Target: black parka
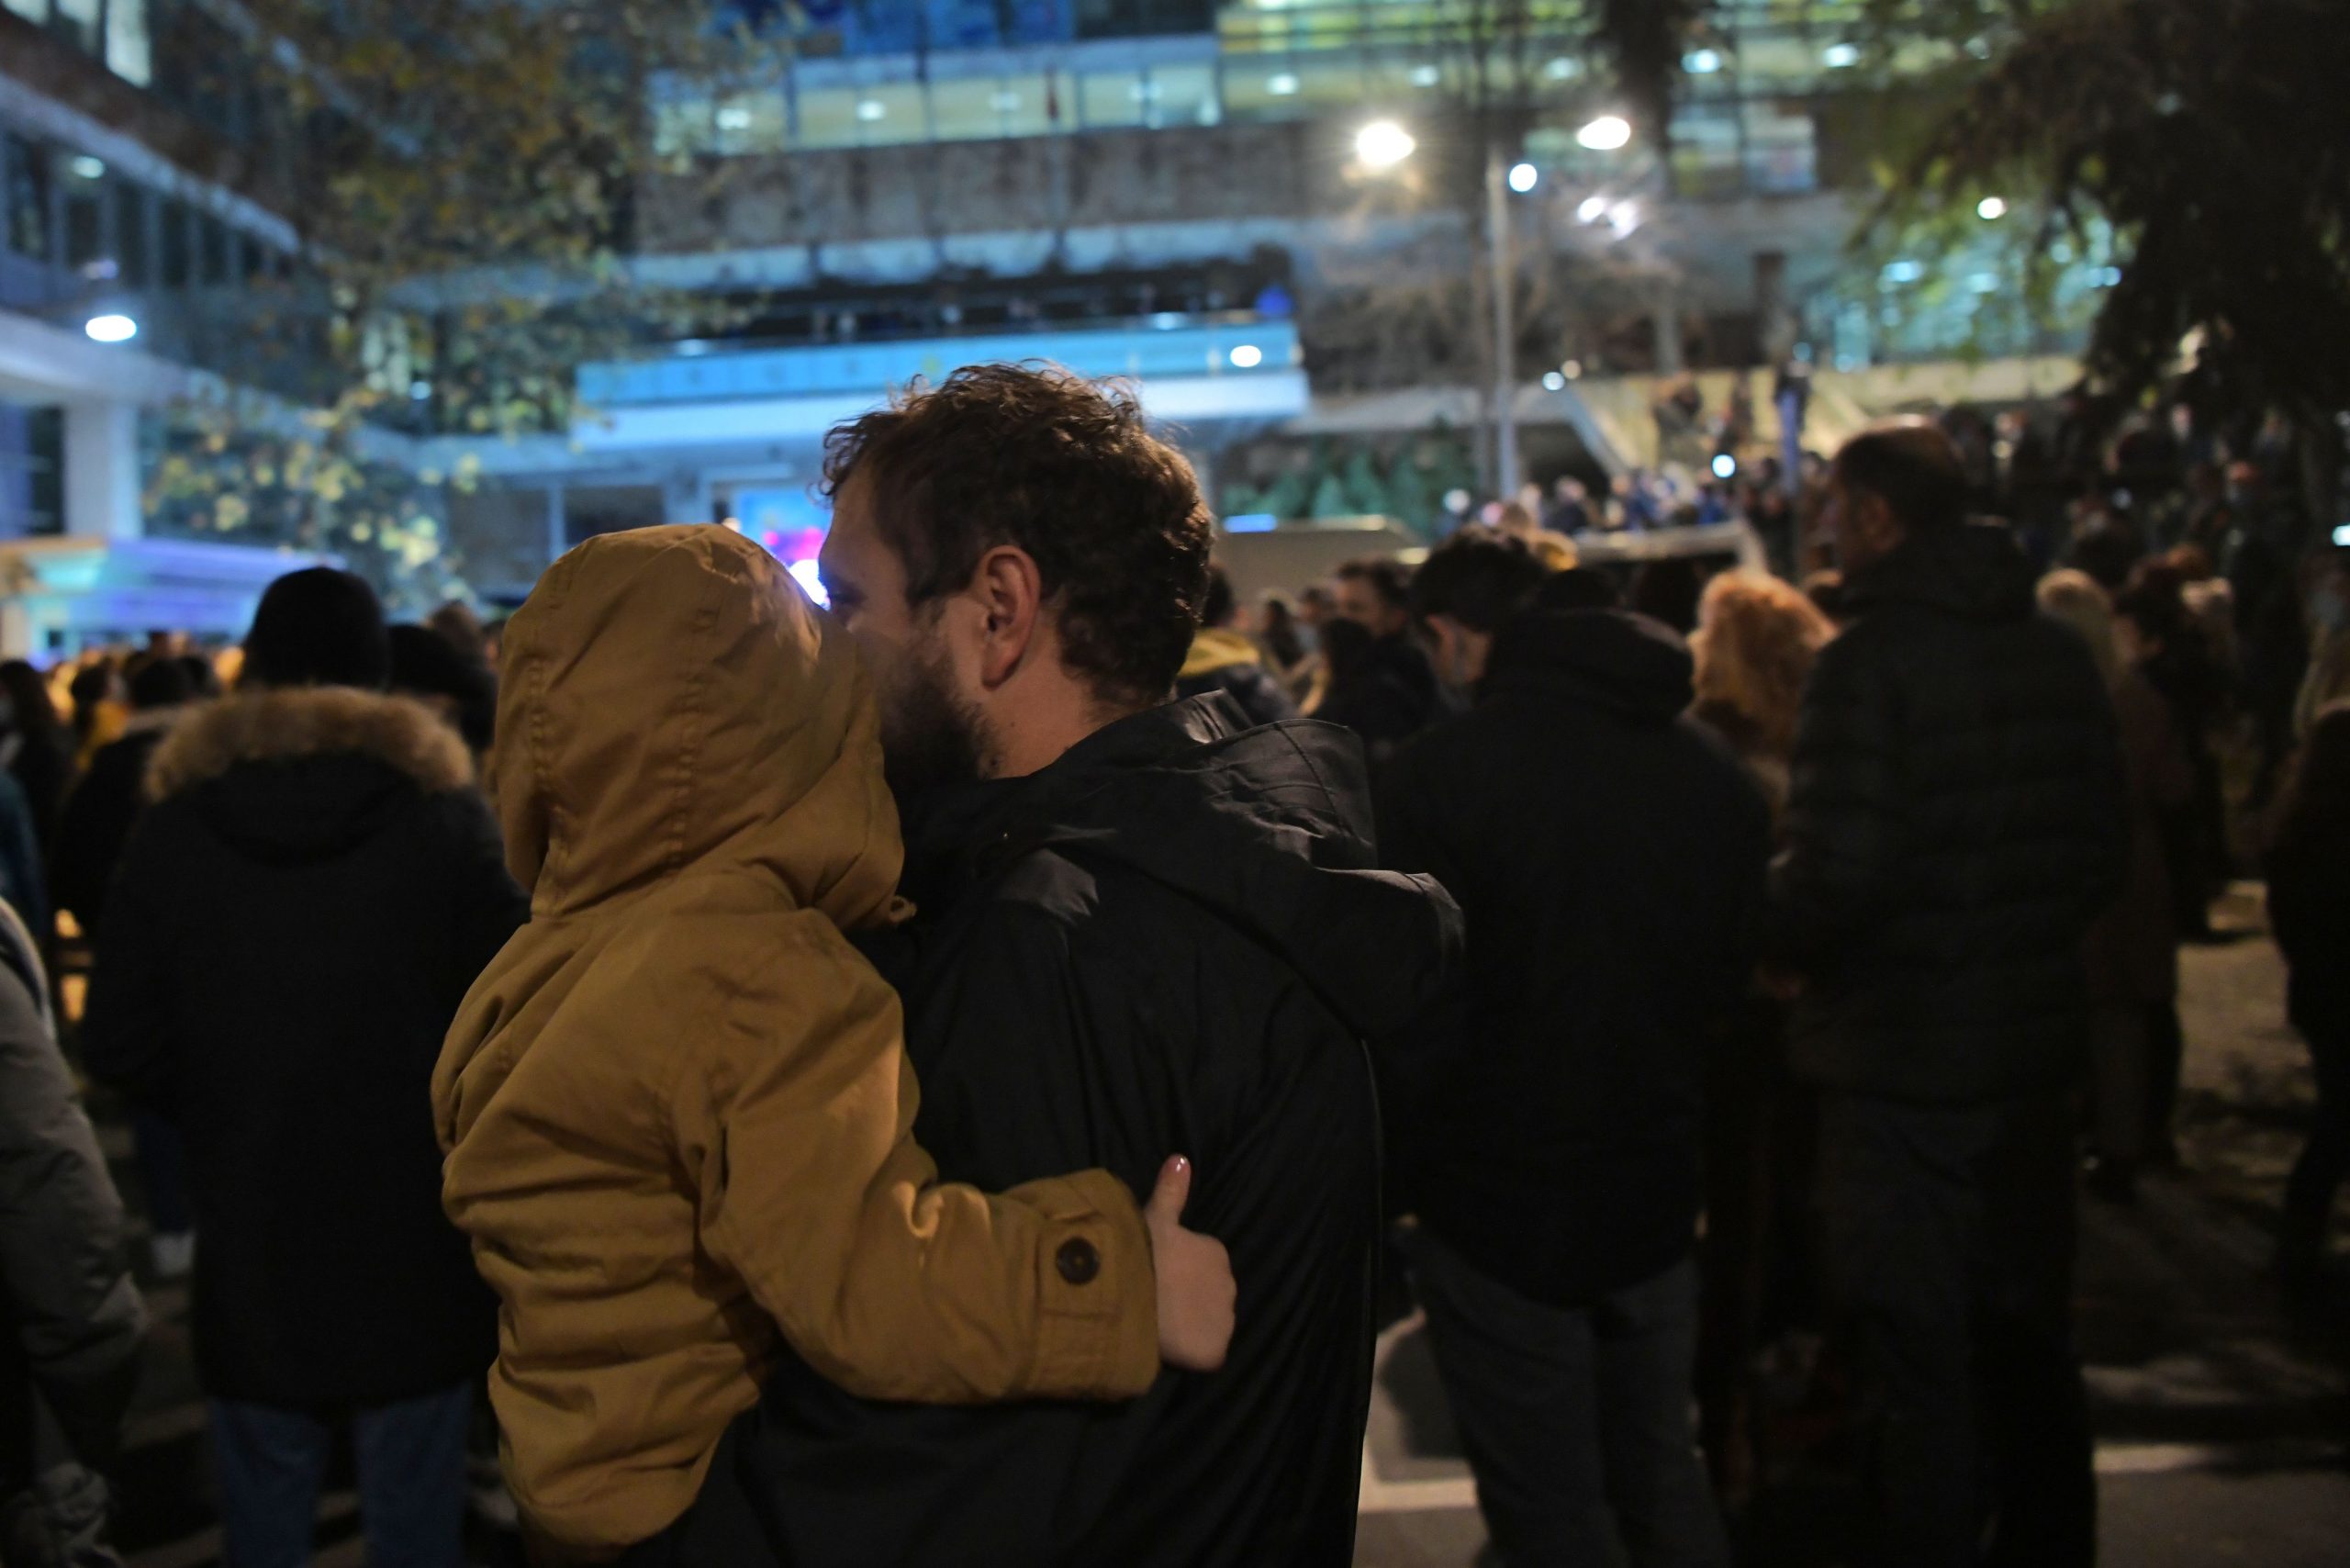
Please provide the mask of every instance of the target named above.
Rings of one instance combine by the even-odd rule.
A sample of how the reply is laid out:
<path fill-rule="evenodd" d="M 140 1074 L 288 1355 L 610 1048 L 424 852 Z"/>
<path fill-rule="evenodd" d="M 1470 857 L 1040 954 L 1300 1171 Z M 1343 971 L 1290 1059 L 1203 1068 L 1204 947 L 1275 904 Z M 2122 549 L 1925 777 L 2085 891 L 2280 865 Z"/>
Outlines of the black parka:
<path fill-rule="evenodd" d="M 444 1218 L 429 1083 L 443 1036 L 468 986 L 528 913 L 459 737 L 417 704 L 341 688 L 229 698 L 186 718 L 159 752 L 149 775 L 158 798 L 135 828 L 102 921 L 82 1044 L 91 1072 L 163 1109 L 184 1131 L 198 1240 L 191 1301 L 193 1346 L 205 1391 L 218 1398 L 299 1406 L 373 1405 L 418 1396 L 482 1374 L 495 1354 L 495 1308 L 461 1234 Z"/>
<path fill-rule="evenodd" d="M 1785 851 L 1774 870 L 1773 939 L 1776 954 L 1807 980 L 1793 1029 L 1796 1070 L 1830 1089 L 1919 1103 L 1986 1103 L 2069 1081 L 2084 1066 L 2087 994 L 2080 949 L 2089 924 L 2123 882 L 2129 841 L 2128 806 L 2114 710 L 2091 656 L 2076 633 L 2037 613 L 2031 566 L 2004 528 L 1972 526 L 1918 532 L 1847 583 L 1853 623 L 1820 654 L 1806 691 L 1794 756 Z"/>
<path fill-rule="evenodd" d="M 1765 801 L 1726 745 L 1690 717 L 1692 659 L 1681 639 L 1660 622 L 1622 611 L 1533 612 L 1507 625 L 1494 644 L 1476 708 L 1406 745 L 1380 780 L 1380 834 L 1387 864 L 1437 874 L 1467 914 L 1470 976 L 1458 1049 L 1414 1063 L 1383 1061 L 1398 1200 L 1470 1263 L 1528 1298 L 1569 1307 L 1651 1278 L 1691 1252 L 1699 1206 L 1700 1085 L 1705 1050 L 1729 1021 L 1751 971 L 1771 839 Z"/>
<path fill-rule="evenodd" d="M 917 1134 L 946 1176 L 994 1189 L 1098 1163 L 1146 1193 L 1169 1154 L 1191 1155 L 1198 1175 L 1184 1222 L 1225 1242 L 1238 1282 L 1237 1328 L 1224 1369 L 1205 1377 L 1167 1372 L 1134 1403 L 948 1411 L 860 1405 L 790 1361 L 727 1437 L 695 1509 L 638 1560 L 734 1565 L 1099 1564 L 1110 1568 L 1235 1563 L 1345 1566 L 1350 1560 L 1371 1370 L 1373 1267 L 1380 1238 L 1377 1112 L 1363 1040 L 1410 1022 L 1458 968 L 1459 912 L 1431 881 L 1373 870 L 1370 806 L 1357 743 L 1330 726 L 1301 722 L 1251 731 L 1224 698 L 1184 700 L 1112 724 L 1036 775 L 957 792 L 911 823 L 908 890 L 923 912 L 908 939 L 872 954 L 905 997 L 910 1051 L 923 1084 Z"/>

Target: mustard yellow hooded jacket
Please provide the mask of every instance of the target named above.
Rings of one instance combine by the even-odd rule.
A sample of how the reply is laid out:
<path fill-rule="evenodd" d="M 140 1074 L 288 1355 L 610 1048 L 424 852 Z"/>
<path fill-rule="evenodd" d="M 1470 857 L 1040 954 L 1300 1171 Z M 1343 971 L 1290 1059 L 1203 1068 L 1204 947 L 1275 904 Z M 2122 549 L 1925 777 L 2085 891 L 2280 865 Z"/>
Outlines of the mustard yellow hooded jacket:
<path fill-rule="evenodd" d="M 495 773 L 510 868 L 532 895 L 532 917 L 471 988 L 432 1081 L 448 1208 L 501 1301 L 499 1355 L 491 1381 L 510 1485 L 533 1528 L 573 1551 L 606 1551 L 655 1534 L 689 1505 L 727 1422 L 752 1404 L 778 1331 L 821 1372 L 859 1395 L 926 1402 L 1140 1394 L 1158 1370 L 1153 1280 L 1145 1231 L 1128 1189 L 1102 1170 L 1033 1184 L 1001 1198 L 935 1182 L 934 1162 L 911 1138 L 917 1101 L 895 995 L 840 934 L 888 918 L 902 853 L 866 685 L 845 637 L 819 617 L 767 554 L 722 528 L 677 526 L 598 537 L 555 564 L 507 631 Z"/>

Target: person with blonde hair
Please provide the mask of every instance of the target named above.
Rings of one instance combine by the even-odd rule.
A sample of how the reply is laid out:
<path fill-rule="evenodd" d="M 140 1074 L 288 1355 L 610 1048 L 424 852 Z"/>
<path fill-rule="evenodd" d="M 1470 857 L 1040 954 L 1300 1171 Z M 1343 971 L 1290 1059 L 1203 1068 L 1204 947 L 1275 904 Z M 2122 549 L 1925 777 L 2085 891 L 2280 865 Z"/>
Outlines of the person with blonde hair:
<path fill-rule="evenodd" d="M 2091 1000 L 2091 1116 L 2096 1156 L 2089 1189 L 2112 1202 L 2132 1202 L 2138 1169 L 2151 1151 L 2156 1026 L 2175 1004 L 2178 986 L 2177 930 L 2161 828 L 2165 813 L 2181 809 L 2193 796 L 2193 763 L 2168 706 L 2139 665 L 2123 659 L 2111 599 L 2086 573 L 2065 568 L 2042 578 L 2036 594 L 2042 611 L 2082 636 L 2112 696 L 2126 775 L 2130 853 L 2128 881 L 2090 931 L 2084 947 Z"/>
<path fill-rule="evenodd" d="M 1706 1233 L 1700 1254 L 1705 1295 L 1695 1379 L 1705 1450 L 1718 1490 L 1738 1496 L 1754 1474 L 1750 1368 L 1772 1322 L 1785 1323 L 1765 1302 L 1774 1258 L 1810 1255 L 1798 1204 L 1788 1201 L 1809 1186 L 1808 1092 L 1788 1071 L 1786 1002 L 1760 982 L 1749 987 L 1731 1030 L 1707 1062 L 1704 1100 Z M 1695 659 L 1693 718 L 1718 735 L 1737 756 L 1777 818 L 1788 795 L 1789 764 L 1805 684 L 1818 653 L 1835 635 L 1835 626 L 1800 589 L 1765 573 L 1740 571 L 1718 575 L 1705 588 L 1690 647 Z"/>
<path fill-rule="evenodd" d="M 1835 625 L 1803 592 L 1774 576 L 1744 571 L 1721 575 L 1708 584 L 1700 601 L 1699 624 L 1689 641 L 1695 663 L 1694 715 L 1727 741 L 1751 772 L 1776 811 L 1787 798 L 1788 768 L 1804 689 L 1818 652 L 1837 634 Z"/>

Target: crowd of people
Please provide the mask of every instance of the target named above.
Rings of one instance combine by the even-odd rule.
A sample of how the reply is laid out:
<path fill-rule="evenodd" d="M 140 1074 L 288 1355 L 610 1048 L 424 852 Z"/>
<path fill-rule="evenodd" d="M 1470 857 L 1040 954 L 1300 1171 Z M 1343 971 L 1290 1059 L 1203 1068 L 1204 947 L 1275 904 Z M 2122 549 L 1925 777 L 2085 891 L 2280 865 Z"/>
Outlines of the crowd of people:
<path fill-rule="evenodd" d="M 2088 1406 L 2070 1334 L 2076 1181 L 2117 1204 L 2169 1159 L 2181 1049 L 2177 958 L 2226 877 L 2263 858 L 2296 1022 L 2318 1066 L 2321 1118 L 2287 1193 L 2279 1280 L 2322 1290 L 2332 1199 L 2350 1168 L 2350 582 L 2338 552 L 2287 559 L 2304 658 L 2271 668 L 2277 541 L 2209 515 L 2171 543 L 2084 518 L 2049 559 L 1984 510 L 1966 442 L 1925 423 L 1868 432 L 1818 468 L 1788 530 L 1814 581 L 1660 560 L 1628 578 L 1575 561 L 1572 527 L 1522 507 L 1455 532 L 1414 569 L 1382 557 L 1251 602 L 1219 565 L 1197 480 L 1125 396 L 1056 372 L 977 366 L 838 429 L 828 445 L 824 616 L 762 549 L 720 527 L 599 537 L 557 562 L 511 622 L 391 626 L 364 581 L 319 567 L 274 584 L 241 647 L 201 657 L 173 642 L 46 674 L 13 663 L 0 800 L 0 1132 L 37 1155 L 0 1169 L 10 1395 L 0 1451 L 0 1558 L 102 1562 L 109 1473 L 144 1334 L 126 1217 L 60 1048 L 133 1110 L 151 1280 L 185 1273 L 228 1559 L 237 1568 L 307 1562 L 322 1476 L 347 1436 L 371 1562 L 442 1568 L 463 1562 L 468 1451 L 489 1428 L 534 1555 L 651 1564 L 1348 1562 L 1375 1332 L 1416 1301 L 1502 1563 L 1727 1564 L 1740 1514 L 1776 1465 L 1786 1367 L 1850 1436 L 1867 1562 L 2088 1563 L 2097 1540 Z"/>

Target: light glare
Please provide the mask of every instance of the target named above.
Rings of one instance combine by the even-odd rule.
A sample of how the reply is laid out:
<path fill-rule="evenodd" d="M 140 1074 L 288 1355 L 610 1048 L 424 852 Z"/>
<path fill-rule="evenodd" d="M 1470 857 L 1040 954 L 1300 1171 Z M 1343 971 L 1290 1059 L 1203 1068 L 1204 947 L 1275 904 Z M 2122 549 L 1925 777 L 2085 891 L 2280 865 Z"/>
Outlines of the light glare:
<path fill-rule="evenodd" d="M 1363 126 L 1357 133 L 1355 146 L 1358 157 L 1367 166 L 1372 168 L 1391 168 L 1410 157 L 1416 148 L 1416 139 L 1394 120 L 1377 120 Z"/>
<path fill-rule="evenodd" d="M 118 313 L 106 313 L 91 318 L 85 323 L 85 334 L 94 341 L 103 343 L 117 343 L 129 341 L 138 334 L 138 323 L 129 316 Z"/>
<path fill-rule="evenodd" d="M 1631 140 L 1632 129 L 1628 121 L 1620 116 L 1608 115 L 1598 118 L 1583 126 L 1577 134 L 1577 141 L 1584 148 L 1596 151 L 1616 151 L 1626 147 Z"/>

